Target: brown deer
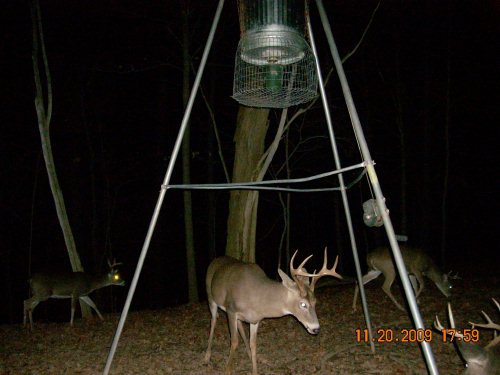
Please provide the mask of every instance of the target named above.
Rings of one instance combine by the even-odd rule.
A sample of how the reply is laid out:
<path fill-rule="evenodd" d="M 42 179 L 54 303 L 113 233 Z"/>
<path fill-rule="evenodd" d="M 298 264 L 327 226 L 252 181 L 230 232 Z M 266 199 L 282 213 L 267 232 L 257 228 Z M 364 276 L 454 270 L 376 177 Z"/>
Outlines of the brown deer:
<path fill-rule="evenodd" d="M 425 287 L 424 276 L 432 280 L 440 291 L 448 298 L 451 294 L 450 275 L 442 273 L 429 256 L 422 250 L 401 246 L 401 253 L 413 287 L 416 294 L 417 299 Z M 383 273 L 385 280 L 382 286 L 382 289 L 401 311 L 405 311 L 402 305 L 397 302 L 391 291 L 391 287 L 396 277 L 396 271 L 389 247 L 380 247 L 367 254 L 367 258 L 368 272 L 362 278 L 363 285 L 375 279 Z M 353 310 L 356 310 L 356 304 L 360 286 L 356 285 L 353 301 Z"/>
<path fill-rule="evenodd" d="M 455 323 L 450 304 L 448 304 L 448 314 L 451 329 L 445 329 L 439 320 L 437 315 L 434 324 L 435 328 L 442 332 L 453 337 L 461 356 L 466 364 L 466 368 L 463 373 L 465 375 L 496 375 L 500 374 L 500 348 L 498 344 L 500 344 L 500 335 L 497 335 L 500 330 L 500 324 L 495 324 L 484 311 L 482 312 L 488 323 L 482 324 L 470 323 L 473 329 L 477 327 L 494 330 L 494 339 L 489 342 L 484 348 L 474 342 L 478 340 L 470 340 L 473 335 L 466 336 L 465 330 L 455 330 Z M 500 305 L 494 298 L 493 301 L 500 312 Z"/>
<path fill-rule="evenodd" d="M 252 374 L 257 375 L 256 344 L 257 331 L 260 321 L 266 318 L 275 318 L 287 315 L 293 315 L 300 321 L 309 333 L 315 335 L 319 333 L 320 327 L 315 309 L 316 300 L 314 294 L 314 288 L 318 279 L 326 275 L 342 278 L 335 270 L 338 262 L 338 255 L 332 269 L 327 269 L 327 254 L 325 249 L 323 266 L 319 273 L 309 274 L 303 266 L 312 256 L 307 257 L 296 269 L 293 265 L 297 250 L 290 261 L 290 271 L 292 278 L 288 277 L 282 270 L 278 269 L 282 282 L 269 279 L 258 265 L 245 263 L 228 256 L 216 258 L 208 267 L 206 278 L 206 287 L 211 317 L 211 324 L 207 350 L 205 356 L 205 362 L 209 362 L 211 354 L 211 348 L 217 317 L 218 307 L 227 313 L 230 331 L 231 344 L 229 357 L 226 368 L 226 373 L 231 374 L 233 370 L 234 355 L 238 345 L 238 331 L 242 337 L 252 362 Z M 247 322 L 250 326 L 250 343 L 248 343 L 242 322 Z"/>
<path fill-rule="evenodd" d="M 32 297 L 24 301 L 24 315 L 23 324 L 25 327 L 27 315 L 29 316 L 30 325 L 30 329 L 33 329 L 33 322 L 32 315 L 33 311 L 39 303 L 50 298 L 71 298 L 71 315 L 70 324 L 73 325 L 76 302 L 80 299 L 93 308 L 102 321 L 103 318 L 97 307 L 88 295 L 93 291 L 111 285 L 117 285 L 121 286 L 125 285 L 125 281 L 121 277 L 119 273 L 115 268 L 119 263 L 107 261 L 110 268 L 109 273 L 97 275 L 93 275 L 83 272 L 72 272 L 54 273 L 42 272 L 34 274 L 30 280 L 30 285 L 32 293 Z"/>

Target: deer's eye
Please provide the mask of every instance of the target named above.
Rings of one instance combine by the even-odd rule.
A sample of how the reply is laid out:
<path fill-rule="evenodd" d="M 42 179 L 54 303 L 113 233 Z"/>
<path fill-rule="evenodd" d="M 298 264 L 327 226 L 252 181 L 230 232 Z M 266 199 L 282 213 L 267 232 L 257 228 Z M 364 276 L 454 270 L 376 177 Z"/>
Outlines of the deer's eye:
<path fill-rule="evenodd" d="M 306 310 L 308 307 L 307 303 L 303 301 L 302 300 L 299 304 L 299 307 L 302 309 Z"/>

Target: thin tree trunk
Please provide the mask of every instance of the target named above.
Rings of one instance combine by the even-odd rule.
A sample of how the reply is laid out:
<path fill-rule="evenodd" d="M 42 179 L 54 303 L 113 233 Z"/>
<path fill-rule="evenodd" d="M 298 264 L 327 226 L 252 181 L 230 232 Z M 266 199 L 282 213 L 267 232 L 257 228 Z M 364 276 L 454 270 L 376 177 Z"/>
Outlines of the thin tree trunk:
<path fill-rule="evenodd" d="M 49 184 L 51 189 L 55 204 L 57 214 L 64 238 L 69 258 L 73 271 L 83 271 L 83 269 L 76 247 L 72 231 L 70 226 L 62 192 L 57 177 L 50 139 L 50 126 L 52 110 L 52 92 L 51 77 L 46 54 L 44 42 L 40 8 L 38 0 L 34 0 L 31 4 L 31 10 L 33 29 L 33 47 L 32 56 L 34 75 L 36 90 L 35 105 L 38 121 L 38 125 L 41 138 L 42 149 L 49 180 Z M 41 81 L 38 57 L 41 52 L 43 60 L 43 67 L 46 79 L 47 103 L 46 108 L 44 99 L 43 86 Z M 84 303 L 80 302 L 83 317 L 87 318 L 91 316 L 90 307 Z"/>
<path fill-rule="evenodd" d="M 287 192 L 286 195 L 286 199 L 285 208 L 286 206 L 285 215 L 286 229 L 285 254 L 285 264 L 288 265 L 290 261 L 291 254 L 290 253 L 290 248 L 291 242 L 290 244 L 291 234 L 291 194 Z M 289 127 L 286 131 L 285 156 L 286 173 L 287 179 L 291 179 L 290 157 L 289 146 Z M 279 261 L 279 267 L 283 267 L 286 269 L 288 268 L 280 263 Z"/>
<path fill-rule="evenodd" d="M 234 138 L 235 144 L 235 159 L 233 167 L 233 177 L 232 182 L 246 182 L 262 180 L 273 158 L 284 131 L 296 118 L 306 112 L 315 103 L 317 99 L 311 102 L 307 107 L 298 110 L 286 125 L 287 109 L 283 110 L 278 130 L 274 140 L 268 150 L 264 154 L 264 143 L 268 127 L 267 121 L 269 112 L 269 108 L 253 108 L 240 106 L 237 121 L 237 127 Z M 258 191 L 232 191 L 229 204 L 228 228 L 226 248 L 226 254 L 247 262 L 255 262 L 255 238 L 257 222 Z M 353 49 L 342 61 L 343 63 L 356 52 L 368 31 L 380 4 L 380 0 L 373 12 L 372 16 L 359 41 Z M 289 207 L 289 196 L 287 199 Z"/>
<path fill-rule="evenodd" d="M 442 226 L 441 237 L 441 259 L 443 266 L 445 263 L 445 256 L 447 245 L 447 213 L 448 191 L 450 160 L 450 122 L 451 100 L 451 44 L 450 40 L 451 36 L 451 29 L 452 25 L 451 14 L 452 8 L 451 1 L 448 1 L 448 19 L 447 52 L 446 103 L 445 113 L 444 136 L 444 147 L 445 155 L 443 175 L 443 187 L 441 205 L 441 222 Z"/>
<path fill-rule="evenodd" d="M 254 180 L 262 157 L 264 153 L 265 139 L 267 133 L 269 109 L 265 108 L 255 108 L 240 106 L 237 119 L 237 126 L 234 139 L 235 143 L 235 155 L 232 182 L 248 182 Z M 247 261 L 255 261 L 255 231 L 257 219 L 257 204 L 258 192 L 242 190 L 236 190 L 231 192 L 230 198 L 227 231 L 226 255 Z M 249 199 L 254 204 L 248 205 Z"/>
<path fill-rule="evenodd" d="M 97 263 L 99 266 L 101 260 L 100 258 L 101 250 L 98 245 L 98 228 L 103 227 L 98 212 L 98 202 L 96 184 L 96 154 L 92 140 L 91 134 L 86 112 L 85 85 L 83 75 L 82 76 L 80 91 L 80 110 L 82 123 L 85 133 L 88 148 L 89 162 L 88 166 L 89 170 L 90 200 L 90 210 L 91 214 L 90 231 L 90 244 L 89 248 L 92 255 L 92 260 L 95 266 Z"/>
<path fill-rule="evenodd" d="M 401 80 L 399 76 L 399 62 L 398 64 L 398 78 L 396 96 L 396 105 L 397 113 L 396 122 L 398 127 L 400 138 L 399 136 L 400 150 L 400 168 L 401 172 L 400 187 L 400 226 L 398 230 L 398 234 L 407 235 L 407 195 L 407 162 L 406 141 L 403 114 L 404 114 L 402 102 L 402 98 L 403 94 L 401 88 Z"/>
<path fill-rule="evenodd" d="M 239 212 L 240 228 L 236 250 L 240 259 L 247 262 L 255 263 L 255 247 L 257 223 L 257 213 L 259 196 L 258 191 L 251 191 L 247 194 L 239 196 L 244 198 L 241 206 L 237 207 L 242 211 Z M 273 159 L 283 135 L 285 128 L 288 110 L 283 108 L 280 121 L 273 141 L 269 147 L 265 152 L 261 152 L 261 157 L 253 171 L 246 181 L 262 181 Z M 265 132 L 267 132 L 267 114 L 265 119 L 261 118 L 257 125 L 264 126 L 263 121 L 265 121 L 266 130 L 257 132 L 262 143 L 249 142 L 248 132 L 243 132 L 238 134 L 244 136 L 237 145 L 236 156 L 243 150 L 248 149 L 255 151 L 262 145 L 262 150 L 265 139 Z M 264 109 L 253 108 L 254 111 L 259 110 L 260 112 L 256 115 L 262 115 Z M 236 168 L 237 164 L 235 159 L 235 164 L 234 175 L 239 171 Z M 228 238 L 232 233 L 229 229 L 230 222 L 228 225 Z M 252 156 L 255 157 L 259 155 L 256 151 Z M 253 129 L 252 135 L 255 133 L 255 129 Z M 245 167 L 246 169 L 251 172 L 246 165 Z M 230 204 L 230 215 L 232 206 Z M 242 125 L 239 120 L 238 125 Z M 239 167 L 243 167 L 240 162 Z"/>
<path fill-rule="evenodd" d="M 194 245 L 193 223 L 192 216 L 192 199 L 190 190 L 183 191 L 184 205 L 185 239 L 188 282 L 188 301 L 191 303 L 198 302 L 198 294 Z M 182 45 L 183 53 L 183 102 L 185 108 L 189 99 L 190 77 L 189 30 L 188 15 L 188 1 L 182 1 L 182 25 L 183 41 Z M 188 123 L 184 136 L 182 148 L 183 184 L 190 184 L 190 159 L 191 155 L 190 140 L 190 126 Z"/>
<path fill-rule="evenodd" d="M 216 217 L 217 213 L 216 198 L 216 192 L 212 191 L 208 191 L 208 205 L 207 240 L 208 259 L 211 260 L 216 257 Z M 215 177 L 214 179 L 215 171 L 214 173 L 215 159 L 214 155 L 216 151 L 215 144 L 215 137 L 214 132 L 210 131 L 208 133 L 207 149 L 208 153 L 208 166 L 207 175 L 208 183 L 214 183 Z M 211 89 L 209 99 L 213 106 L 215 102 L 215 97 L 216 77 L 215 70 L 211 68 L 210 75 L 211 84 L 210 85 Z"/>
<path fill-rule="evenodd" d="M 425 34 L 425 43 L 424 51 L 427 51 L 424 60 L 424 72 L 425 76 L 423 108 L 425 108 L 422 124 L 422 145 L 421 162 L 422 166 L 420 182 L 421 188 L 421 212 L 422 216 L 419 223 L 420 245 L 426 248 L 431 248 L 433 233 L 433 202 L 432 198 L 433 192 L 433 176 L 435 172 L 432 161 L 433 145 L 433 138 L 434 136 L 430 108 L 432 108 L 432 70 L 431 72 L 432 57 L 430 54 L 430 48 L 425 48 L 432 43 L 432 37 L 429 26 Z M 426 13 L 430 16 L 433 12 L 432 5 L 432 1 L 425 1 Z"/>

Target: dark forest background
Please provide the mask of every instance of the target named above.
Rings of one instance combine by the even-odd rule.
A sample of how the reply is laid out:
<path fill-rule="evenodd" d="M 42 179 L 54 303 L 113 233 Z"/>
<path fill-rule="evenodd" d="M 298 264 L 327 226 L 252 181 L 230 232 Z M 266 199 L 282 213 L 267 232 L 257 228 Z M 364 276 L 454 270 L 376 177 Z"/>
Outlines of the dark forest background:
<path fill-rule="evenodd" d="M 396 232 L 409 236 L 409 243 L 426 248 L 445 270 L 451 265 L 498 264 L 497 218 L 498 144 L 498 49 L 500 5 L 495 1 L 383 1 L 362 43 L 344 66 Z M 181 6 L 188 4 L 193 77 L 206 41 L 217 1 L 67 1 L 41 0 L 41 6 L 47 52 L 53 81 L 54 109 L 51 133 L 57 168 L 77 246 L 86 271 L 104 271 L 107 257 L 115 257 L 122 262 L 123 278 L 131 280 L 184 111 L 182 100 L 182 55 Z M 43 162 L 34 104 L 34 87 L 31 57 L 32 31 L 28 1 L 3 2 L 0 48 L 2 52 L 0 123 L 2 127 L 0 261 L 0 323 L 19 323 L 22 318 L 22 300 L 28 297 L 28 275 L 40 269 L 70 269 Z M 226 2 L 202 84 L 205 100 L 199 94 L 191 118 L 192 183 L 225 182 L 207 102 L 215 117 L 224 157 L 231 171 L 237 103 L 231 99 L 234 57 L 240 33 L 235 0 Z M 187 302 L 182 191 L 170 190 L 167 195 L 131 309 L 153 309 Z M 341 273 L 354 275 L 344 217 L 336 193 L 293 194 L 291 216 L 292 248 L 320 256 L 325 245 L 331 254 L 341 253 Z M 201 299 L 205 270 L 212 254 L 224 253 L 229 191 L 193 191 L 194 239 Z M 334 169 L 323 111 L 319 101 L 288 133 L 289 145 L 300 146 L 290 162 L 293 179 Z M 324 1 L 341 57 L 355 49 L 378 1 Z M 278 193 L 261 193 L 257 239 L 257 260 L 271 277 L 276 274 L 276 253 L 283 229 L 283 212 Z M 332 76 L 326 89 L 343 166 L 361 161 L 336 75 Z M 371 198 L 366 179 L 348 191 L 361 256 L 373 246 L 385 243 L 384 228 L 367 228 L 362 221 L 362 201 Z M 324 76 L 334 66 L 313 2 L 311 16 Z M 126 289 L 109 288 L 100 292 L 113 302 L 101 310 L 122 309 Z M 281 148 L 266 178 L 283 178 L 284 152 Z M 52 307 L 39 307 L 37 315 L 49 308 L 60 311 L 62 320 L 67 320 L 70 306 L 53 300 Z M 280 113 L 271 112 L 270 140 Z M 181 168 L 178 162 L 172 183 L 181 183 Z M 315 186 L 336 186 L 335 176 Z M 402 195 L 402 172 L 406 173 L 406 194 Z"/>

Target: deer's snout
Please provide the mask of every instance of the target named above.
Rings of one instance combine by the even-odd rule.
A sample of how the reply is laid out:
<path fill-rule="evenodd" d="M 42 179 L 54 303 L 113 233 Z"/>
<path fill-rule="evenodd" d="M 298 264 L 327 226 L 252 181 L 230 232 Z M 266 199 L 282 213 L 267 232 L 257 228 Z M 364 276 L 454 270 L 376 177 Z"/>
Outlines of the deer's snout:
<path fill-rule="evenodd" d="M 320 327 L 317 327 L 313 328 L 307 328 L 307 331 L 311 334 L 315 335 L 319 334 L 320 330 Z"/>

